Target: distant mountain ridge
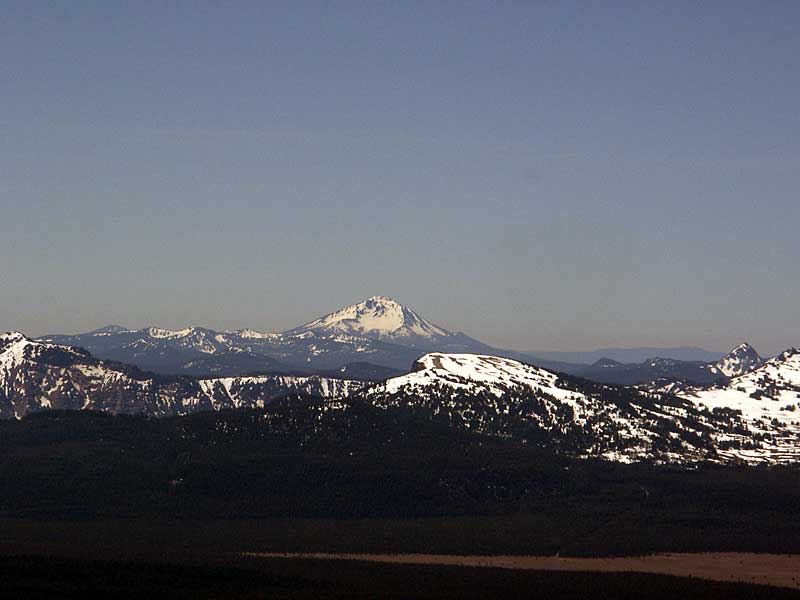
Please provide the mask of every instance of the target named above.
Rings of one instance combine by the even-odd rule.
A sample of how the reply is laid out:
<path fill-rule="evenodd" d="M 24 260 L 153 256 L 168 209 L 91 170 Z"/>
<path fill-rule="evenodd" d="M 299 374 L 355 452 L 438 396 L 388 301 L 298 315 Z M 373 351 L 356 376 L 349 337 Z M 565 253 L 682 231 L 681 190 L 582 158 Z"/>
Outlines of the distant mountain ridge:
<path fill-rule="evenodd" d="M 170 330 L 154 327 L 132 330 L 113 325 L 86 333 L 73 335 L 45 335 L 40 340 L 85 348 L 100 358 L 120 361 L 165 374 L 178 374 L 200 376 L 227 376 L 255 373 L 317 372 L 335 370 L 351 363 L 367 363 L 392 370 L 408 370 L 416 359 L 429 350 L 469 352 L 501 352 L 462 333 L 451 332 L 425 319 L 409 307 L 404 306 L 385 296 L 374 296 L 362 302 L 339 310 L 279 334 L 249 329 L 219 332 L 203 327 L 189 327 L 179 330 Z"/>
<path fill-rule="evenodd" d="M 701 348 L 688 346 L 682 347 L 642 347 L 620 348 L 604 348 L 588 351 L 561 352 L 543 351 L 531 351 L 526 353 L 531 356 L 545 360 L 590 365 L 602 359 L 608 359 L 627 364 L 641 363 L 654 357 L 664 358 L 690 362 L 712 362 L 720 359 L 725 354 L 721 352 L 712 352 Z"/>
<path fill-rule="evenodd" d="M 637 363 L 624 363 L 608 358 L 602 358 L 591 365 L 567 365 L 562 371 L 594 381 L 627 385 L 636 385 L 654 382 L 662 384 L 666 382 L 681 382 L 685 384 L 700 385 L 719 384 L 726 383 L 730 378 L 749 372 L 765 362 L 749 344 L 743 343 L 715 362 L 685 361 L 661 357 L 653 357 Z"/>
<path fill-rule="evenodd" d="M 204 377 L 224 377 L 263 374 L 328 375 L 346 369 L 367 379 L 379 379 L 410 370 L 414 362 L 428 352 L 469 353 L 499 356 L 536 364 L 547 369 L 602 382 L 629 385 L 658 381 L 681 381 L 693 384 L 707 384 L 717 382 L 758 364 L 758 360 L 740 348 L 737 356 L 728 356 L 723 366 L 712 361 L 678 360 L 675 354 L 718 358 L 722 355 L 692 348 L 674 349 L 652 348 L 599 350 L 588 353 L 544 353 L 549 357 L 581 358 L 598 357 L 590 364 L 551 359 L 511 350 L 494 348 L 460 332 L 453 332 L 424 318 L 413 309 L 385 296 L 377 295 L 283 332 L 262 332 L 252 329 L 222 332 L 202 327 L 189 327 L 177 330 L 149 327 L 133 330 L 114 324 L 84 334 L 43 336 L 42 341 L 84 348 L 100 359 L 119 361 L 162 374 Z M 619 359 L 648 352 L 646 359 L 636 362 Z"/>
<path fill-rule="evenodd" d="M 662 380 L 679 381 L 686 381 L 696 384 L 711 384 L 726 378 L 713 364 L 693 361 L 680 361 L 666 358 L 654 357 L 639 363 L 623 363 L 609 359 L 601 359 L 591 365 L 581 365 L 567 367 L 564 372 L 598 382 L 626 385 L 633 385 Z"/>
<path fill-rule="evenodd" d="M 154 416 L 182 415 L 205 410 L 216 410 L 247 407 L 254 408 L 262 407 L 273 399 L 290 394 L 304 394 L 326 398 L 341 398 L 366 385 L 363 381 L 340 378 L 309 376 L 270 375 L 199 379 L 183 376 L 159 376 L 122 363 L 98 360 L 85 350 L 30 339 L 17 331 L 0 335 L 0 418 L 19 418 L 29 413 L 47 409 L 92 410 L 116 413 L 138 413 Z"/>
<path fill-rule="evenodd" d="M 321 397 L 324 410 L 341 410 L 344 400 L 405 413 L 455 428 L 493 436 L 511 437 L 577 457 L 595 457 L 624 462 L 737 462 L 800 462 L 800 351 L 790 350 L 747 373 L 723 383 L 703 386 L 680 385 L 627 387 L 592 382 L 503 357 L 465 353 L 428 352 L 416 361 L 411 372 L 374 383 L 341 378 L 270 375 L 205 378 L 159 376 L 122 363 L 98 360 L 85 350 L 32 340 L 19 333 L 0 335 L 0 418 L 21 418 L 30 413 L 53 409 L 140 414 L 159 417 L 225 409 L 264 408 L 279 397 Z"/>

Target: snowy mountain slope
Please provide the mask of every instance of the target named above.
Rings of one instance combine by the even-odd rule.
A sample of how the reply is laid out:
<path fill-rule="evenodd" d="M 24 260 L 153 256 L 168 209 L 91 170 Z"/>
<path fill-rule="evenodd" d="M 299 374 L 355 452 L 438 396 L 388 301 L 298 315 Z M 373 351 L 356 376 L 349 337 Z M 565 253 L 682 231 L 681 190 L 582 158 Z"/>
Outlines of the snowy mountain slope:
<path fill-rule="evenodd" d="M 428 412 L 432 418 L 445 418 L 453 425 L 492 434 L 529 436 L 537 441 L 567 448 L 570 452 L 583 456 L 596 456 L 623 461 L 652 460 L 678 462 L 701 460 L 723 461 L 734 460 L 781 462 L 800 460 L 800 441 L 789 417 L 780 422 L 757 420 L 748 412 L 738 413 L 739 407 L 734 398 L 721 399 L 716 403 L 704 402 L 689 393 L 677 396 L 593 383 L 557 374 L 523 363 L 494 356 L 431 353 L 420 359 L 412 373 L 391 379 L 364 392 L 378 407 L 403 406 Z M 800 374 L 784 368 L 780 379 L 785 382 Z"/>
<path fill-rule="evenodd" d="M 736 377 L 742 375 L 759 367 L 764 363 L 763 359 L 753 347 L 747 343 L 743 343 L 732 350 L 720 360 L 713 364 L 721 373 L 728 377 Z"/>
<path fill-rule="evenodd" d="M 219 332 L 195 327 L 174 331 L 150 327 L 136 331 L 94 332 L 70 336 L 54 335 L 42 337 L 43 341 L 85 348 L 99 358 L 132 364 L 158 373 L 200 376 L 233 376 L 251 373 L 279 373 L 333 369 L 356 360 L 366 361 L 373 358 L 390 362 L 405 361 L 409 366 L 419 353 L 367 339 L 341 335 L 322 337 L 309 332 L 301 335 L 272 334 L 246 330 L 231 332 Z"/>
<path fill-rule="evenodd" d="M 188 327 L 181 330 L 171 330 L 155 327 L 149 327 L 139 330 L 131 330 L 113 325 L 86 333 L 72 336 L 68 335 L 58 335 L 44 336 L 44 340 L 65 345 L 80 345 L 90 350 L 99 347 L 105 347 L 111 344 L 120 347 L 133 347 L 138 344 L 156 347 L 160 345 L 166 348 L 181 348 L 188 351 L 194 351 L 204 354 L 213 354 L 231 349 L 230 347 L 218 333 L 202 327 Z"/>
<path fill-rule="evenodd" d="M 485 390 L 495 395 L 500 395 L 509 390 L 520 386 L 541 390 L 565 398 L 571 398 L 573 394 L 563 394 L 563 389 L 556 385 L 559 378 L 555 373 L 513 360 L 489 355 L 430 353 L 418 360 L 413 371 L 409 374 L 393 378 L 384 383 L 383 389 L 386 393 L 409 392 L 425 388 L 433 384 L 443 384 L 453 388 L 468 391 Z"/>
<path fill-rule="evenodd" d="M 8 332 L 0 335 L 0 373 L 7 375 L 13 372 L 27 361 L 31 361 L 50 358 L 54 357 L 54 353 L 61 353 L 61 359 L 65 361 L 71 359 L 78 360 L 88 358 L 88 353 L 78 348 L 64 347 L 53 344 L 35 342 L 18 332 Z"/>
<path fill-rule="evenodd" d="M 225 334 L 230 343 L 239 349 L 253 354 L 267 356 L 293 369 L 317 372 L 334 370 L 353 362 L 366 362 L 385 367 L 407 370 L 421 353 L 418 349 L 361 336 L 356 336 L 342 333 L 330 334 L 307 331 L 295 333 L 250 335 L 243 336 L 239 333 Z"/>
<path fill-rule="evenodd" d="M 451 332 L 425 319 L 412 309 L 384 296 L 374 296 L 362 302 L 341 309 L 287 332 L 286 335 L 299 335 L 313 333 L 319 336 L 345 335 L 386 342 L 412 348 L 431 349 L 435 348 L 441 351 L 480 351 L 492 348 L 461 333 Z"/>
<path fill-rule="evenodd" d="M 574 456 L 599 457 L 619 461 L 691 462 L 701 460 L 717 461 L 778 462 L 800 461 L 800 351 L 790 350 L 726 384 L 653 391 L 590 382 L 505 358 L 490 355 L 429 353 L 419 359 L 412 372 L 375 384 L 337 378 L 272 375 L 199 379 L 159 376 L 122 364 L 97 360 L 84 350 L 34 341 L 17 332 L 0 336 L 0 418 L 13 418 L 44 409 L 88 409 L 119 413 L 142 413 L 153 416 L 181 415 L 204 410 L 262 407 L 276 397 L 299 393 L 327 398 L 334 409 L 337 400 L 347 397 L 386 409 L 400 409 L 460 428 L 485 434 L 512 437 Z"/>
<path fill-rule="evenodd" d="M 288 332 L 291 333 L 303 333 L 309 331 L 319 334 L 345 334 L 385 340 L 400 340 L 413 342 L 419 340 L 433 340 L 437 338 L 451 336 L 450 332 L 427 321 L 410 308 L 404 306 L 385 296 L 374 296 L 366 300 L 336 311 Z"/>
<path fill-rule="evenodd" d="M 581 456 L 595 456 L 627 462 L 654 458 L 659 434 L 647 427 L 646 420 L 649 411 L 657 409 L 654 397 L 621 388 L 574 380 L 527 364 L 494 356 L 432 353 L 419 360 L 413 372 L 367 389 L 365 393 L 375 405 L 386 407 L 403 407 L 462 428 L 488 434 L 518 437 Z M 680 440 L 671 444 L 659 455 L 662 459 L 680 460 L 685 454 L 697 458 L 701 454 L 696 448 L 685 448 Z M 683 419 L 670 417 L 670 421 Z"/>
<path fill-rule="evenodd" d="M 707 387 L 687 387 L 674 391 L 679 396 L 711 410 L 734 410 L 754 436 L 767 438 L 773 449 L 773 453 L 797 458 L 800 453 L 800 350 L 790 349 L 753 370 L 731 379 L 727 384 Z M 722 449 L 726 452 L 747 459 L 758 453 L 747 449 Z"/>
<path fill-rule="evenodd" d="M 98 358 L 122 362 L 164 374 L 228 374 L 227 368 L 232 362 L 236 373 L 251 371 L 268 371 L 281 368 L 276 361 L 267 357 L 251 357 L 243 354 L 232 359 L 231 354 L 242 354 L 226 345 L 216 332 L 203 328 L 192 327 L 177 331 L 151 327 L 139 330 L 131 330 L 116 326 L 109 326 L 104 328 L 83 334 L 71 335 L 50 335 L 39 339 L 51 343 L 84 348 Z"/>
<path fill-rule="evenodd" d="M 178 415 L 204 410 L 246 407 L 260 407 L 276 397 L 292 393 L 299 393 L 324 397 L 344 397 L 365 386 L 363 382 L 320 377 L 260 376 L 197 380 L 186 377 L 166 377 L 144 372 L 128 365 L 97 360 L 86 351 L 32 340 L 19 333 L 0 335 L 0 418 L 19 418 L 30 412 L 44 409 L 97 410 L 115 413 L 142 413 L 154 416 Z"/>

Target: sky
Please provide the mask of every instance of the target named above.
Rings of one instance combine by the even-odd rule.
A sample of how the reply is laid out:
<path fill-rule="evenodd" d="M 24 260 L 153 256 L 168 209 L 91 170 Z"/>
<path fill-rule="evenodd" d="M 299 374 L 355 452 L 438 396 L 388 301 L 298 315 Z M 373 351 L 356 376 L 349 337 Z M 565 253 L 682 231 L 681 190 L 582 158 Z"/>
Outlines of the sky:
<path fill-rule="evenodd" d="M 84 331 L 107 324 L 283 330 L 378 293 L 412 306 L 429 320 L 498 346 L 527 350 L 581 350 L 599 347 L 695 345 L 722 351 L 746 339 L 766 355 L 800 344 L 800 271 L 796 253 L 800 206 L 800 2 L 573 2 L 565 1 L 295 2 L 3 2 L 0 34 L 0 329 L 38 334 Z"/>

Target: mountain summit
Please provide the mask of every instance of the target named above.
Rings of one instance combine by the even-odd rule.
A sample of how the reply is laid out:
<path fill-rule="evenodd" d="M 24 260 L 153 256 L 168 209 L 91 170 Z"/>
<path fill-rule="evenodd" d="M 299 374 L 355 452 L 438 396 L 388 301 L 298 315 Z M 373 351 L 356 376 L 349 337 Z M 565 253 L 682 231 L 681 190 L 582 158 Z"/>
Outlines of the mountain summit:
<path fill-rule="evenodd" d="M 410 308 L 399 303 L 388 297 L 378 295 L 361 302 L 336 311 L 301 326 L 287 333 L 296 334 L 311 332 L 317 335 L 353 335 L 411 346 L 428 346 L 432 343 L 456 335 L 426 320 Z"/>
<path fill-rule="evenodd" d="M 743 343 L 732 350 L 714 365 L 727 377 L 737 377 L 753 370 L 764 364 L 764 360 L 752 346 L 747 343 Z"/>

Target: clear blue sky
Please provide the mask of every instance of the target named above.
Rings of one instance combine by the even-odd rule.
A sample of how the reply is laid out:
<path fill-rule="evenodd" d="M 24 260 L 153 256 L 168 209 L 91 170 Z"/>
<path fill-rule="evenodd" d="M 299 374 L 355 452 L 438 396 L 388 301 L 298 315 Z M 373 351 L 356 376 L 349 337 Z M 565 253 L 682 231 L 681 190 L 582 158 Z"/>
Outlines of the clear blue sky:
<path fill-rule="evenodd" d="M 376 292 L 393 296 L 434 321 L 497 345 L 532 350 L 575 350 L 600 346 L 693 344 L 720 350 L 747 338 L 766 354 L 800 343 L 800 271 L 797 251 L 800 199 L 800 2 L 466 2 L 5 2 L 0 20 L 0 328 L 38 333 L 80 331 L 113 322 L 129 325 L 287 328 Z"/>

